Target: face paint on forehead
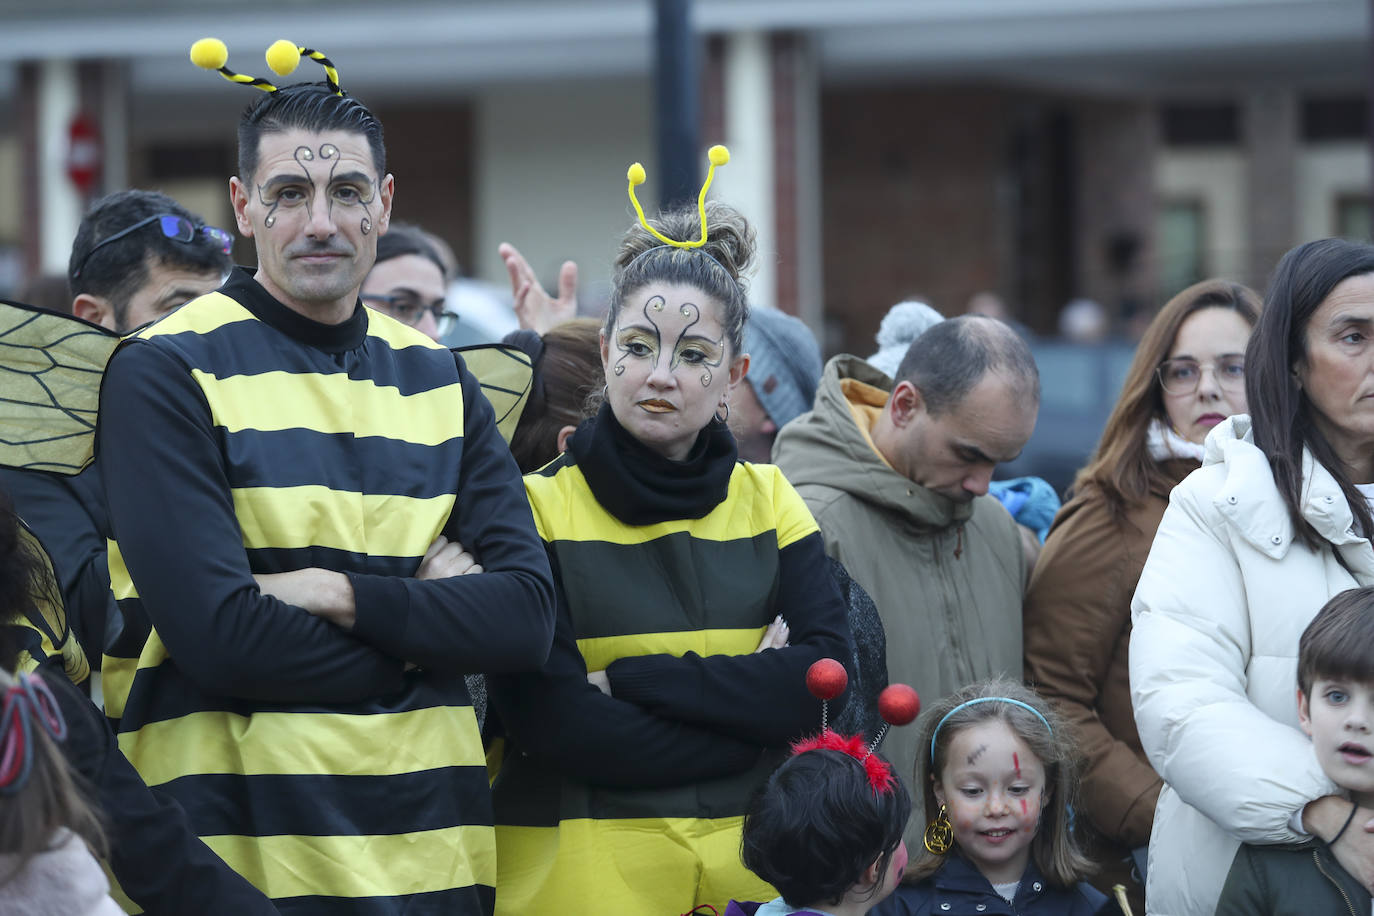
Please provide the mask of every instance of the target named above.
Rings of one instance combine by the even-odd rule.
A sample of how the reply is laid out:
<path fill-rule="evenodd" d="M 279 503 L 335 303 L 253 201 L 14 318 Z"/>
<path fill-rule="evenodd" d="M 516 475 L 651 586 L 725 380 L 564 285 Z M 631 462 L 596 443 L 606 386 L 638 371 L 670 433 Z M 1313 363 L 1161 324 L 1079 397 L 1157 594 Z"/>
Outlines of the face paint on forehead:
<path fill-rule="evenodd" d="M 376 189 L 371 181 L 364 182 L 362 187 L 352 189 L 357 198 L 338 201 L 331 188 L 335 173 L 342 159 L 339 149 L 332 143 L 322 143 L 316 152 L 307 146 L 300 146 L 293 151 L 292 159 L 301 170 L 304 182 L 311 189 L 303 202 L 308 216 L 313 218 L 313 206 L 319 191 L 322 177 L 331 216 L 336 202 L 348 206 L 359 205 L 366 215 L 359 221 L 362 234 L 367 235 L 372 229 L 371 208 L 376 199 Z M 266 185 L 258 185 L 260 203 L 269 208 L 263 224 L 270 229 L 276 224 L 277 211 L 283 201 L 279 192 L 271 202 L 266 200 Z M 322 176 L 318 174 L 324 163 L 328 163 L 328 174 Z"/>
<path fill-rule="evenodd" d="M 670 371 L 675 370 L 688 354 L 693 354 L 691 365 L 703 367 L 704 371 L 700 379 L 703 387 L 709 387 L 713 378 L 712 369 L 718 368 L 724 360 L 724 334 L 716 341 L 708 341 L 703 344 L 699 336 L 692 340 L 688 340 L 689 333 L 701 320 L 700 309 L 695 303 L 685 302 L 680 307 L 681 315 L 689 320 L 679 335 L 674 345 Z"/>

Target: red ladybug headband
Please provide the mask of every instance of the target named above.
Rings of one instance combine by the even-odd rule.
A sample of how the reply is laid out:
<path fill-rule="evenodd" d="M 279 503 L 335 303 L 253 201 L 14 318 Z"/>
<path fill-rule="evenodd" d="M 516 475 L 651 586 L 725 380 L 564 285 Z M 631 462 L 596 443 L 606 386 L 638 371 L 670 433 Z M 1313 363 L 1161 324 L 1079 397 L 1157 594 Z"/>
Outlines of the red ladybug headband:
<path fill-rule="evenodd" d="M 874 793 L 885 794 L 893 791 L 896 780 L 888 763 L 879 757 L 874 756 L 874 751 L 891 725 L 902 726 L 915 720 L 920 711 L 920 700 L 915 690 L 906 684 L 891 684 L 879 694 L 878 708 L 884 724 L 875 738 L 866 744 L 862 735 L 843 736 L 828 727 L 828 701 L 841 696 L 847 687 L 848 675 L 842 664 L 831 658 L 823 658 L 811 665 L 806 676 L 807 687 L 812 694 L 822 701 L 822 730 L 815 736 L 798 741 L 791 746 L 793 756 L 815 750 L 832 750 L 847 754 L 861 762 Z"/>

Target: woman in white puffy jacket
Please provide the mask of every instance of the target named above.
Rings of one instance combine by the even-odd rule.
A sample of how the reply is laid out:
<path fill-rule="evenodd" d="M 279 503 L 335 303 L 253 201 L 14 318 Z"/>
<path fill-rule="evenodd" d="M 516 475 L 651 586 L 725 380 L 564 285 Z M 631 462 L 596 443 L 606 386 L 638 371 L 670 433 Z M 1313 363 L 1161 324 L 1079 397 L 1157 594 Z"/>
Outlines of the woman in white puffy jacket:
<path fill-rule="evenodd" d="M 1162 916 L 1211 916 L 1238 843 L 1293 843 L 1335 837 L 1351 808 L 1323 773 L 1297 721 L 1296 660 L 1300 634 L 1329 596 L 1374 581 L 1370 498 L 1374 496 L 1374 246 L 1331 239 L 1298 246 L 1282 258 L 1247 352 L 1246 393 L 1252 415 L 1231 417 L 1208 436 L 1203 466 L 1174 490 L 1135 593 L 1129 658 L 1133 703 L 1142 746 L 1167 785 L 1159 798 L 1149 850 L 1147 913 Z M 1362 811 L 1332 850 L 1348 871 L 1374 887 L 1374 811 Z"/>

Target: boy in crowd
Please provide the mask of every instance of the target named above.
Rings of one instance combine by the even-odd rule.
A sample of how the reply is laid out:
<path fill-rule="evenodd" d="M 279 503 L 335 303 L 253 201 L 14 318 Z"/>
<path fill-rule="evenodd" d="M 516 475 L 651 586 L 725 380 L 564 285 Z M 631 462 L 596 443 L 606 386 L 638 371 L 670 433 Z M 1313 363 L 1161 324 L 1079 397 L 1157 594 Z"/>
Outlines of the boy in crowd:
<path fill-rule="evenodd" d="M 1313 913 L 1371 913 L 1371 894 L 1338 863 L 1331 850 L 1349 830 L 1360 830 L 1367 817 L 1352 826 L 1360 810 L 1374 807 L 1374 587 L 1363 587 L 1339 593 L 1321 609 L 1303 633 L 1299 645 L 1298 680 L 1299 723 L 1312 742 L 1313 749 L 1324 772 L 1339 789 L 1348 792 L 1351 802 L 1350 818 L 1329 845 L 1315 839 L 1301 846 L 1244 844 L 1236 855 L 1216 911 L 1217 916 L 1282 916 Z"/>

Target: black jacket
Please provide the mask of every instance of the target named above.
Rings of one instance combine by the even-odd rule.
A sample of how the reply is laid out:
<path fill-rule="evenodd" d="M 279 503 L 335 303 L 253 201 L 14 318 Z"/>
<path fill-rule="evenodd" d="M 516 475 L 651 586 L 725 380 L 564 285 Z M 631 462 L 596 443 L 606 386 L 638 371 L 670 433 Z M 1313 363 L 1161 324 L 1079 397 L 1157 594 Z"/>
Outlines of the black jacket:
<path fill-rule="evenodd" d="M 67 738 L 58 744 L 72 768 L 86 780 L 105 824 L 110 853 L 109 866 L 124 893 L 150 916 L 192 914 L 207 916 L 275 916 L 277 910 L 258 890 L 224 864 L 192 831 L 183 809 L 172 799 L 148 788 L 122 753 L 102 714 L 64 675 L 59 658 L 44 660 L 36 670 L 56 699 L 69 730 Z M 21 638 L 37 640 L 35 631 L 24 630 Z"/>

